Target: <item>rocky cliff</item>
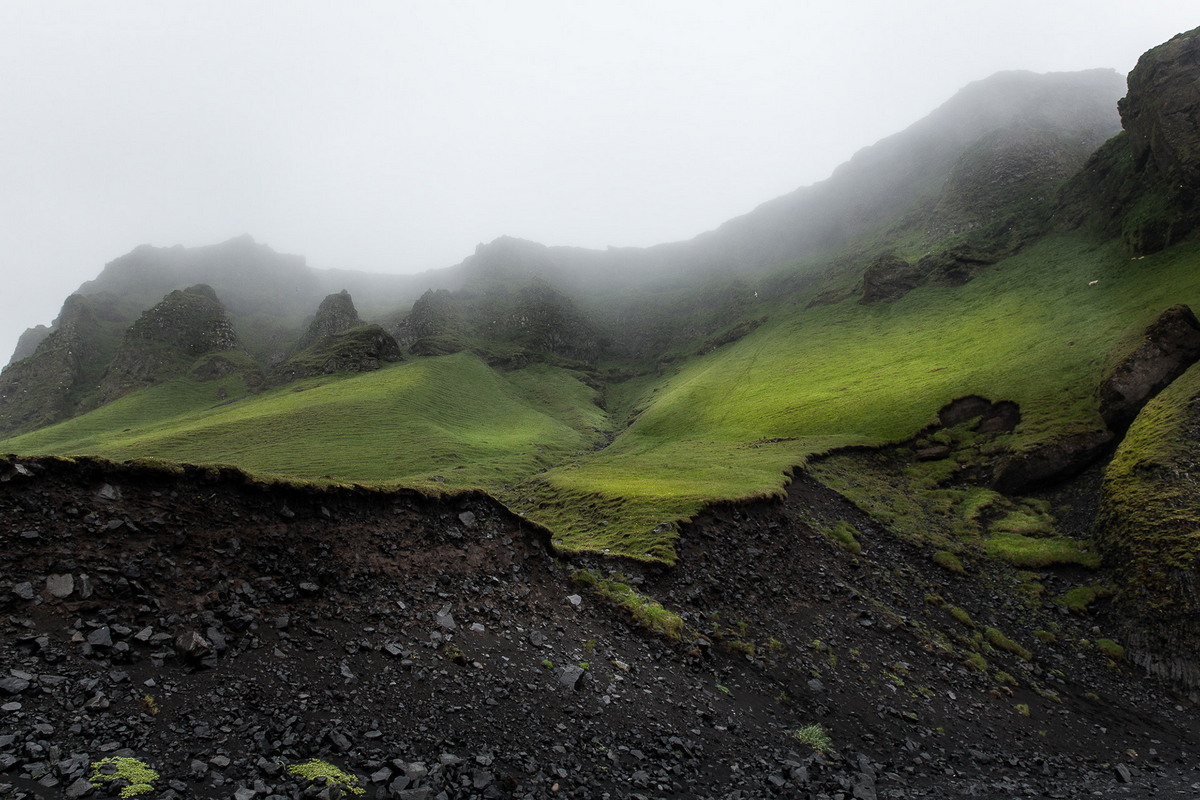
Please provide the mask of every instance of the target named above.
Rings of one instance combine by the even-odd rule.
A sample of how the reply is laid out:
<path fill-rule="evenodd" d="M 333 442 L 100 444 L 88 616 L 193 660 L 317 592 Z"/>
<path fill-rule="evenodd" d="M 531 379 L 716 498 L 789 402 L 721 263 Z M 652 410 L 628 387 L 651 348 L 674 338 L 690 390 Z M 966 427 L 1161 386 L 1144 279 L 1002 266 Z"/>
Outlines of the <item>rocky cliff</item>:
<path fill-rule="evenodd" d="M 221 302 L 211 287 L 199 285 L 183 290 L 173 291 L 142 315 L 126 332 L 121 346 L 100 381 L 98 395 L 100 402 L 108 402 L 132 390 L 157 383 L 192 367 L 197 359 L 206 354 L 240 350 L 240 342 Z"/>
<path fill-rule="evenodd" d="M 298 344 L 300 352 L 279 366 L 271 377 L 272 383 L 285 383 L 307 377 L 338 372 L 364 372 L 378 369 L 387 363 L 402 360 L 402 353 L 395 339 L 379 325 L 362 323 L 350 294 L 344 290 L 325 298 Z"/>
<path fill-rule="evenodd" d="M 334 335 L 363 323 L 348 291 L 344 290 L 328 296 L 322 301 L 315 316 L 297 345 L 297 349 L 303 350 Z"/>
<path fill-rule="evenodd" d="M 94 365 L 101 359 L 102 325 L 88 299 L 80 295 L 72 295 L 65 303 L 53 331 L 44 337 L 31 355 L 8 366 L 0 375 L 0 435 L 48 425 L 71 416 L 79 407 L 80 396 L 86 392 Z"/>
<path fill-rule="evenodd" d="M 1195 78 L 1200 67 L 1200 29 L 1194 29 L 1146 52 L 1128 77 L 1128 92 L 1119 104 L 1123 132 L 1091 156 L 1083 170 L 1065 187 L 1058 214 L 1069 226 L 1090 225 L 1120 237 L 1133 252 L 1141 254 L 1156 252 L 1189 236 L 1200 224 L 1200 203 L 1196 199 L 1200 184 L 1200 85 Z"/>

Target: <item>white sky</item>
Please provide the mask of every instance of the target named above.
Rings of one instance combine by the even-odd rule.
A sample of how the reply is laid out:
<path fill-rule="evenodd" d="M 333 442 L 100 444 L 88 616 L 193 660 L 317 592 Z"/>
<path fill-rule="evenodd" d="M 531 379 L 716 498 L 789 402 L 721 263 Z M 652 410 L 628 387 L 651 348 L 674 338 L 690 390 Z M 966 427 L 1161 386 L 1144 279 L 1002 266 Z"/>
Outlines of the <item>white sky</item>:
<path fill-rule="evenodd" d="M 1127 73 L 1143 51 L 1200 23 L 1195 0 L 1009 0 L 986 2 L 967 0 L 727 0 L 460 0 L 304 2 L 2 0 L 0 21 L 0 366 L 24 328 L 53 320 L 64 298 L 108 262 L 139 244 L 203 246 L 247 232 L 279 251 L 303 254 L 312 266 L 403 272 L 454 265 L 478 244 L 506 234 L 557 245 L 640 246 L 692 237 L 771 198 L 824 178 L 856 151 L 924 117 L 965 84 L 1004 69 L 1055 71 L 1108 67 Z"/>

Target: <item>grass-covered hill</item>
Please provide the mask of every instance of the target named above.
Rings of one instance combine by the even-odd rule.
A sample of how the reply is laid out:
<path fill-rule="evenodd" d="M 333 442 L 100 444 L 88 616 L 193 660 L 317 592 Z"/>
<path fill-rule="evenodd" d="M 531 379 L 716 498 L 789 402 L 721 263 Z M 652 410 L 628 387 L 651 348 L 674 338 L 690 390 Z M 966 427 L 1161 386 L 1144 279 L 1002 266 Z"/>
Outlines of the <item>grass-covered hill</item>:
<path fill-rule="evenodd" d="M 1148 53 L 1130 79 L 1119 136 L 1111 74 L 1004 75 L 973 85 L 922 122 L 859 155 L 826 182 L 777 200 L 694 241 L 640 251 L 590 252 L 501 239 L 430 282 L 424 295 L 362 316 L 381 327 L 344 329 L 316 346 L 300 337 L 324 286 L 308 272 L 304 301 L 252 302 L 224 279 L 235 273 L 260 300 L 271 295 L 270 271 L 289 267 L 245 240 L 215 251 L 227 260 L 238 247 L 272 268 L 256 273 L 209 265 L 189 282 L 210 278 L 244 346 L 233 369 L 197 369 L 211 352 L 109 402 L 70 405 L 111 360 L 132 313 L 162 300 L 123 290 L 121 280 L 162 289 L 150 251 L 138 251 L 106 268 L 102 292 L 73 299 L 38 351 L 0 374 L 0 452 L 231 464 L 256 473 L 313 481 L 414 487 L 437 493 L 479 488 L 551 530 L 556 547 L 673 564 L 680 525 L 714 503 L 777 496 L 796 469 L 807 470 L 952 570 L 991 557 L 1031 569 L 1059 563 L 1092 570 L 1100 552 L 1152 560 L 1157 526 L 1178 551 L 1170 575 L 1137 596 L 1138 613 L 1190 613 L 1200 602 L 1165 585 L 1193 573 L 1187 523 L 1154 510 L 1134 547 L 1124 533 L 1145 509 L 1130 492 L 1172 509 L 1175 485 L 1160 498 L 1144 486 L 1146 461 L 1175 476 L 1192 450 L 1171 443 L 1192 438 L 1194 392 L 1179 383 L 1136 420 L 1126 441 L 1102 416 L 1098 387 L 1130 362 L 1163 310 L 1182 304 L 1200 308 L 1200 247 L 1192 233 L 1200 147 L 1191 128 L 1177 124 L 1197 82 L 1195 31 Z M 1092 541 L 1086 508 L 1036 494 L 1100 462 L 1120 446 L 1106 485 L 1099 544 Z M 402 361 L 372 356 L 370 371 L 340 371 L 330 346 L 374 347 L 385 338 L 404 349 Z M 41 407 L 36 387 L 62 373 L 70 391 Z M 1125 399 L 1132 415 L 1163 386 Z M 296 368 L 283 380 L 270 374 L 289 353 Z M 172 265 L 199 258 L 173 252 Z M 1136 575 L 1164 573 L 1145 563 Z"/>

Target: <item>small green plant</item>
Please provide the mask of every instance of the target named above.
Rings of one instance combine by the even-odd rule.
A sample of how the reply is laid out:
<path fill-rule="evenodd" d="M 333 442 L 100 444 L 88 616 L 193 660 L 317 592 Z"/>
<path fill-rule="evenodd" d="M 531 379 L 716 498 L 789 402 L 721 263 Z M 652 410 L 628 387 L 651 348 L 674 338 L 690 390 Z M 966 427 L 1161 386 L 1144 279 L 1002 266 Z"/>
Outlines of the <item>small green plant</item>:
<path fill-rule="evenodd" d="M 586 671 L 590 671 L 590 662 L 585 661 L 578 662 L 580 668 Z"/>
<path fill-rule="evenodd" d="M 681 617 L 667 609 L 656 601 L 632 588 L 629 584 L 618 579 L 619 575 L 611 579 L 604 578 L 587 569 L 580 569 L 571 574 L 572 582 L 588 587 L 599 596 L 626 610 L 638 624 L 672 642 L 680 642 L 684 633 L 684 625 Z"/>
<path fill-rule="evenodd" d="M 553 669 L 553 663 L 550 659 L 546 659 L 541 662 L 541 666 L 546 669 Z"/>
<path fill-rule="evenodd" d="M 1024 703 L 1020 703 L 1015 705 L 1014 707 L 1017 712 L 1023 716 L 1028 717 L 1031 715 L 1031 710 L 1029 705 Z"/>
<path fill-rule="evenodd" d="M 862 546 L 858 539 L 859 532 L 853 525 L 843 520 L 839 520 L 830 527 L 822 531 L 828 539 L 844 550 L 852 555 L 859 555 L 862 551 Z"/>
<path fill-rule="evenodd" d="M 107 782 L 124 781 L 128 784 L 121 789 L 119 796 L 123 798 L 130 798 L 156 790 L 152 782 L 159 780 L 160 775 L 146 763 L 134 758 L 126 757 L 113 757 L 100 760 L 91 764 L 92 774 L 88 781 L 98 789 Z"/>
<path fill-rule="evenodd" d="M 355 795 L 364 795 L 367 791 L 359 785 L 359 779 L 356 775 L 350 774 L 327 762 L 314 758 L 302 764 L 292 764 L 287 766 L 287 771 L 297 775 L 311 783 L 322 777 L 327 785 L 337 786 Z"/>
<path fill-rule="evenodd" d="M 157 716 L 160 710 L 160 706 L 154 695 L 147 693 L 142 697 L 142 703 L 146 708 L 148 712 L 151 716 Z"/>
<path fill-rule="evenodd" d="M 1094 585 L 1074 588 L 1053 600 L 1075 613 L 1082 614 L 1087 612 L 1089 607 L 1096 601 L 1112 595 L 1112 588 L 1101 585 Z"/>
<path fill-rule="evenodd" d="M 1040 642 L 1044 644 L 1049 644 L 1055 642 L 1057 639 L 1057 635 L 1049 630 L 1034 630 L 1034 637 Z"/>
<path fill-rule="evenodd" d="M 720 684 L 716 684 L 715 687 L 717 690 L 725 694 L 730 694 L 730 690 L 725 686 Z"/>
<path fill-rule="evenodd" d="M 752 642 L 736 639 L 725 642 L 725 647 L 729 652 L 738 653 L 752 657 L 756 654 L 756 645 Z"/>
<path fill-rule="evenodd" d="M 1125 648 L 1111 639 L 1103 638 L 1095 640 L 1095 646 L 1103 653 L 1114 661 L 1122 661 L 1125 657 Z"/>
<path fill-rule="evenodd" d="M 935 552 L 932 558 L 935 564 L 955 574 L 965 574 L 966 570 L 958 556 L 947 550 L 940 550 Z"/>
<path fill-rule="evenodd" d="M 981 672 L 987 672 L 989 668 L 988 662 L 980 653 L 972 651 L 967 654 L 965 658 L 965 664 Z"/>
<path fill-rule="evenodd" d="M 945 609 L 956 621 L 969 628 L 975 627 L 975 623 L 967 611 L 959 607 L 951 605 L 946 605 Z"/>
<path fill-rule="evenodd" d="M 830 749 L 832 744 L 832 739 L 820 724 L 814 723 L 797 730 L 792 733 L 792 737 L 798 741 L 811 747 L 816 751 L 822 753 Z"/>
<path fill-rule="evenodd" d="M 457 664 L 464 665 L 468 662 L 466 656 L 462 649 L 454 645 L 448 645 L 443 648 L 442 652 L 445 658 Z"/>
<path fill-rule="evenodd" d="M 990 627 L 984 630 L 984 635 L 989 644 L 998 649 L 1009 652 L 1017 656 L 1026 661 L 1031 661 L 1033 657 L 1032 652 L 1022 646 L 1009 638 L 996 628 Z"/>
<path fill-rule="evenodd" d="M 585 652 L 590 654 L 595 652 L 597 644 L 597 640 L 593 638 L 585 641 L 582 643 L 582 647 Z"/>

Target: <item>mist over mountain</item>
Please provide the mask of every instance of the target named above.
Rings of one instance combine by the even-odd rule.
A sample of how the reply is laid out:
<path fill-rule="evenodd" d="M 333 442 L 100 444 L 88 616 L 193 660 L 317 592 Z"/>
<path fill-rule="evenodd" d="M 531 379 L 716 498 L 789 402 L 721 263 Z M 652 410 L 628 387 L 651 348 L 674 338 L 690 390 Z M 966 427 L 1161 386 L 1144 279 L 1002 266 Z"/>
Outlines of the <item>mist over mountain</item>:
<path fill-rule="evenodd" d="M 693 239 L 645 248 L 586 250 L 500 237 L 453 266 L 412 277 L 315 270 L 246 236 L 204 248 L 136 248 L 68 298 L 54 326 L 30 330 L 0 380 L 0 455 L 0 492 L 14 557 L 0 564 L 12 675 L 0 682 L 30 732 L 0 738 L 0 774 L 25 788 L 57 781 L 84 797 L 89 748 L 144 747 L 172 770 L 171 791 L 239 795 L 319 792 L 286 788 L 276 756 L 336 756 L 346 787 L 368 774 L 378 796 L 549 797 L 569 796 L 826 797 L 1127 796 L 1135 785 L 1194 794 L 1200 739 L 1200 546 L 1200 319 L 1200 28 L 1147 51 L 1124 85 L 1113 72 L 1002 73 L 969 85 L 922 121 L 858 153 L 823 182 L 792 191 Z M 75 757 L 48 764 L 54 725 Z M 163 718 L 144 692 L 161 678 Z M 261 699 L 253 718 L 231 697 Z M 318 698 L 312 721 L 293 707 Z"/>
<path fill-rule="evenodd" d="M 280 255 L 246 235 L 218 245 L 194 248 L 142 246 L 108 264 L 97 278 L 79 287 L 78 294 L 98 297 L 110 318 L 129 320 L 173 290 L 202 282 L 215 288 L 236 324 L 243 320 L 266 329 L 246 336 L 248 348 L 258 357 L 272 358 L 321 297 L 346 289 L 369 318 L 409 306 L 428 289 L 488 288 L 539 277 L 567 291 L 594 293 L 638 288 L 677 287 L 709 278 L 762 271 L 835 249 L 855 236 L 887 224 L 916 227 L 926 245 L 983 226 L 996 209 L 1023 202 L 1029 215 L 1037 215 L 1046 208 L 1058 183 L 1077 170 L 1096 147 L 1120 129 L 1115 105 L 1123 90 L 1123 80 L 1109 69 L 1063 74 L 1002 73 L 970 85 L 918 124 L 860 152 L 827 180 L 776 199 L 691 240 L 644 248 L 611 248 L 605 251 L 548 246 L 505 237 L 483 246 L 457 266 L 414 275 L 389 275 L 308 268 L 301 256 Z M 29 332 L 15 356 L 27 356 L 40 333 Z"/>

